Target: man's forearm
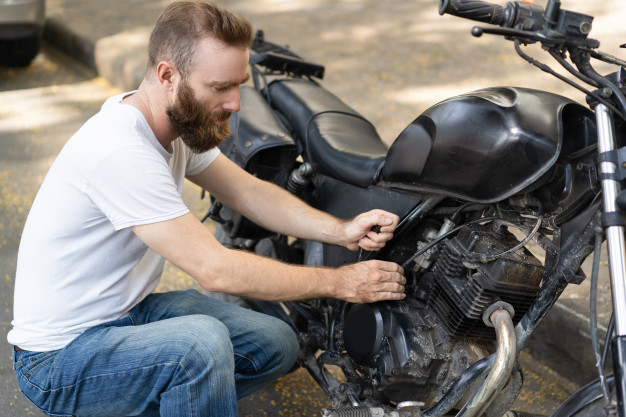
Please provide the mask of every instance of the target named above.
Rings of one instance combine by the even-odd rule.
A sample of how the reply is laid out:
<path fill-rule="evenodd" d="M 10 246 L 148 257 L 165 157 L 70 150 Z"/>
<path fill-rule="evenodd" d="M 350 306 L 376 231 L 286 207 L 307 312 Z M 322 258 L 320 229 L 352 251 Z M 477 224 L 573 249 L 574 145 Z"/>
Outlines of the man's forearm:
<path fill-rule="evenodd" d="M 372 302 L 384 300 L 396 300 L 404 298 L 404 287 L 405 281 L 402 269 L 395 263 L 380 261 L 371 261 L 348 265 L 338 269 L 334 268 L 316 267 L 286 264 L 272 259 L 261 257 L 251 253 L 226 249 L 227 253 L 221 253 L 219 261 L 215 263 L 209 262 L 210 270 L 204 277 L 198 280 L 205 288 L 211 291 L 223 292 L 248 298 L 276 301 L 296 300 L 318 298 L 334 298 L 354 302 Z"/>
<path fill-rule="evenodd" d="M 219 244 L 209 230 L 200 223 L 190 212 L 179 217 L 165 221 L 131 227 L 134 233 L 147 245 L 193 277 L 206 289 L 259 299 L 272 300 L 289 300 L 315 298 L 337 298 L 352 302 L 366 302 L 402 298 L 405 281 L 401 267 L 394 263 L 375 260 L 348 265 L 338 269 L 292 265 L 244 251 L 232 250 Z"/>
<path fill-rule="evenodd" d="M 344 246 L 348 243 L 345 238 L 345 220 L 340 219 L 312 207 L 287 191 L 271 183 L 259 180 L 258 185 L 243 194 L 235 209 L 251 220 L 263 227 L 275 232 L 291 236 Z"/>
<path fill-rule="evenodd" d="M 337 292 L 333 285 L 332 271 L 330 269 L 291 265 L 272 259 L 259 256 L 249 252 L 225 249 L 221 254 L 218 262 L 207 262 L 208 269 L 195 278 L 205 288 L 210 291 L 223 292 L 247 298 L 275 301 L 335 297 Z"/>

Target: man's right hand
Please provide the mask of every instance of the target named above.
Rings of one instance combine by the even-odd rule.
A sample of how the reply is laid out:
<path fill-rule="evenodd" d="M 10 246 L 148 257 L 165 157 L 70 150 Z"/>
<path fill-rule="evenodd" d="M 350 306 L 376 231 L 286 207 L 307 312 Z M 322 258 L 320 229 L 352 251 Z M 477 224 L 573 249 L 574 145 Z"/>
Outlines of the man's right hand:
<path fill-rule="evenodd" d="M 338 269 L 340 277 L 337 283 L 335 298 L 341 299 L 353 303 L 367 303 L 386 300 L 400 300 L 405 298 L 404 289 L 406 282 L 403 268 L 396 263 L 378 260 L 370 260 L 344 266 Z"/>

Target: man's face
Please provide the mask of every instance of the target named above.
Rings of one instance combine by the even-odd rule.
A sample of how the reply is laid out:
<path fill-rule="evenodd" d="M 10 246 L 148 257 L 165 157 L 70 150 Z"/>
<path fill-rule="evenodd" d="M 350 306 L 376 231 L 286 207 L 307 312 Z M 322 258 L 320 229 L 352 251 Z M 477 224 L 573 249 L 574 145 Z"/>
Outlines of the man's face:
<path fill-rule="evenodd" d="M 228 119 L 232 113 L 240 110 L 239 86 L 247 81 L 249 77 L 247 73 L 248 49 L 228 47 L 217 41 L 208 38 L 199 42 L 195 51 L 194 64 L 191 69 L 188 80 L 181 79 L 178 83 L 174 101 L 166 110 L 171 126 L 194 153 L 200 153 L 205 152 L 217 146 L 231 133 Z"/>
<path fill-rule="evenodd" d="M 229 123 L 216 123 L 220 121 L 228 120 L 232 112 L 224 110 L 211 111 L 198 100 L 195 97 L 193 91 L 185 80 L 180 82 L 175 103 L 166 110 L 171 126 L 178 134 L 186 145 L 195 153 L 202 153 L 220 145 L 225 138 L 230 135 L 231 131 Z"/>

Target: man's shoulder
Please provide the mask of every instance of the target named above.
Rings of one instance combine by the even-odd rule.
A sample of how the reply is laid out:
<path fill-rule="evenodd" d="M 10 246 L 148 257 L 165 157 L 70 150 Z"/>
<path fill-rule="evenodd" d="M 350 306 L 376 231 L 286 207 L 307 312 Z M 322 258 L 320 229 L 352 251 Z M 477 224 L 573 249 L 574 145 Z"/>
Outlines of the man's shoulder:
<path fill-rule="evenodd" d="M 68 143 L 82 144 L 90 149 L 102 152 L 106 149 L 111 149 L 143 144 L 146 137 L 153 135 L 143 115 L 139 110 L 132 106 L 118 103 L 123 95 L 119 95 L 111 98 L 106 101 L 98 113 L 97 113 L 84 123 L 82 127 L 75 133 Z"/>

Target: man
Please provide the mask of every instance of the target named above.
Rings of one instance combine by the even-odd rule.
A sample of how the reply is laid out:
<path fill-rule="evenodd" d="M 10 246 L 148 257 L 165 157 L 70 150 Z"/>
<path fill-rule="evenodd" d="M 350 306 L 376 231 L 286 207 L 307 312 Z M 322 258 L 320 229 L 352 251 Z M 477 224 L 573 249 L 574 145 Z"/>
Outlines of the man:
<path fill-rule="evenodd" d="M 346 222 L 314 209 L 275 186 L 252 177 L 220 154 L 216 147 L 228 134 L 228 116 L 240 109 L 239 86 L 247 80 L 248 49 L 253 33 L 248 21 L 202 0 L 174 2 L 160 16 L 150 38 L 148 69 L 138 91 L 114 97 L 70 139 L 51 168 L 35 200 L 23 234 L 18 257 L 13 327 L 7 339 L 14 347 L 14 365 L 21 390 L 38 408 L 51 415 L 94 415 L 237 416 L 237 400 L 287 372 L 296 360 L 298 345 L 292 330 L 279 320 L 220 302 L 194 291 L 152 294 L 161 274 L 164 257 L 192 276 L 207 290 L 266 300 L 287 300 L 330 297 L 356 302 L 402 299 L 405 281 L 401 267 L 393 263 L 372 260 L 336 269 L 288 265 L 250 253 L 223 248 L 185 206 L 180 195 L 185 176 L 260 225 L 277 232 L 357 249 L 378 250 L 390 239 L 399 219 L 393 214 L 375 209 Z M 380 233 L 369 232 L 374 225 L 381 225 Z"/>

